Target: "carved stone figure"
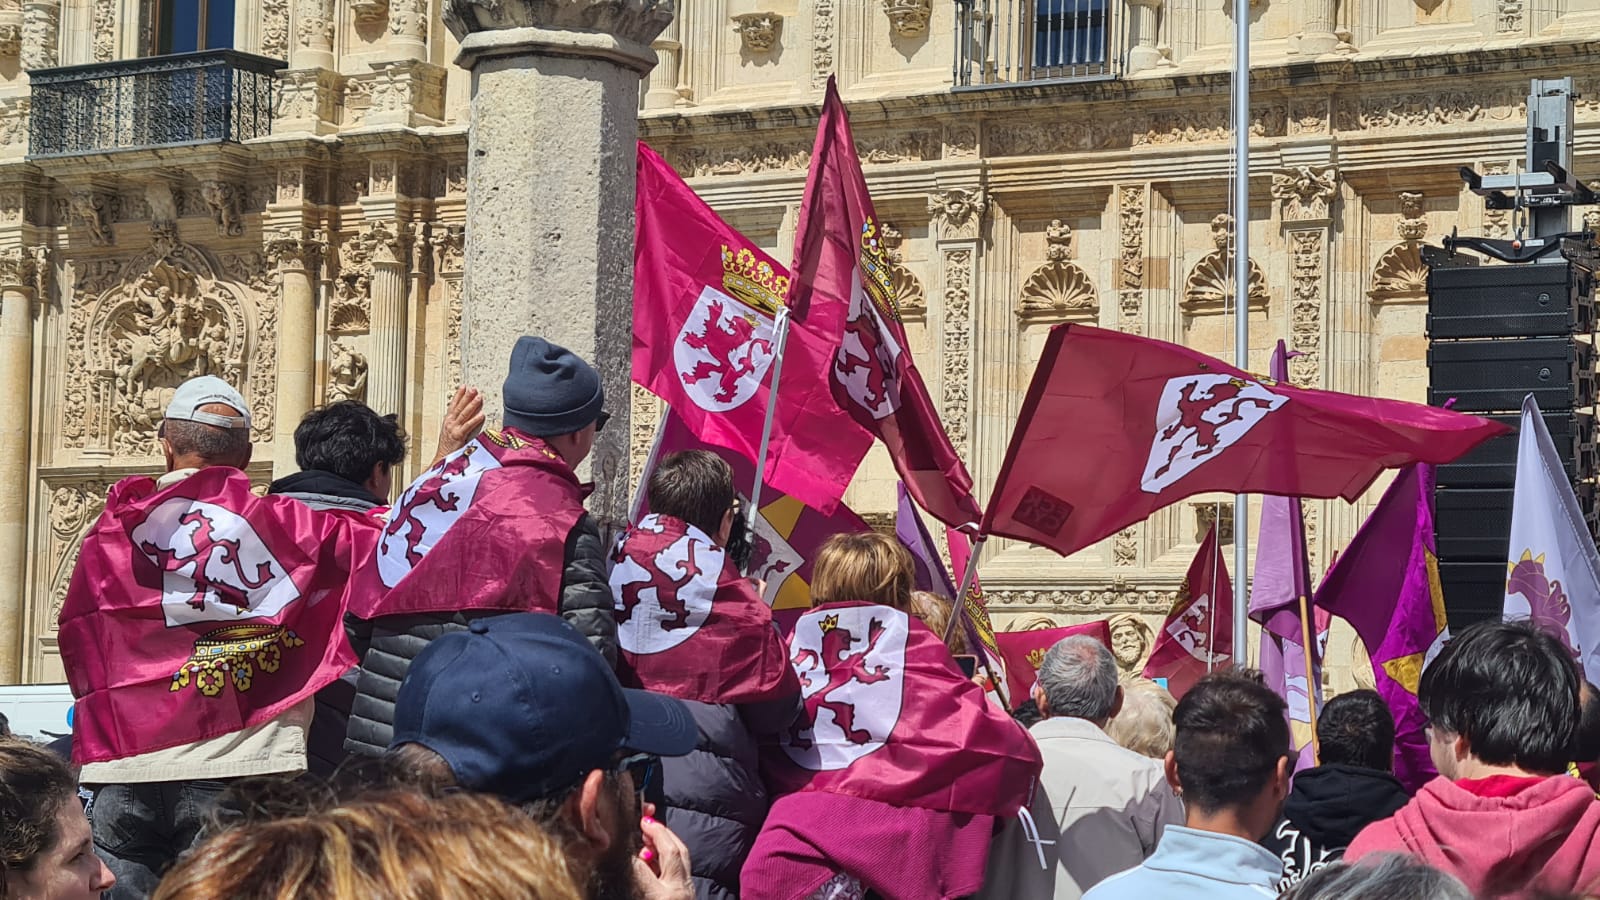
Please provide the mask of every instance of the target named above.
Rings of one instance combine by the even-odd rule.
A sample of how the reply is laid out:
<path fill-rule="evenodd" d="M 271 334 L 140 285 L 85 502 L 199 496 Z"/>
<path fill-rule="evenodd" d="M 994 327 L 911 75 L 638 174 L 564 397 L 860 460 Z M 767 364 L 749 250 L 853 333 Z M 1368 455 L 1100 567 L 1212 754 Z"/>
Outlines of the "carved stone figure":
<path fill-rule="evenodd" d="M 81 190 L 70 193 L 68 200 L 70 213 L 74 221 L 88 229 L 90 240 L 94 245 L 103 246 L 111 244 L 113 240 L 109 211 L 110 199 L 108 194 L 98 191 Z"/>
<path fill-rule="evenodd" d="M 944 240 L 973 240 L 977 238 L 981 221 L 988 207 L 988 198 L 984 190 L 980 188 L 971 190 L 957 189 L 935 192 L 929 196 L 928 213 L 940 223 L 940 238 Z"/>
<path fill-rule="evenodd" d="M 328 398 L 330 402 L 344 400 L 365 401 L 368 373 L 368 363 L 364 355 L 356 351 L 348 341 L 336 338 L 330 347 Z"/>
<path fill-rule="evenodd" d="M 1137 677 L 1141 672 L 1154 643 L 1153 630 L 1139 617 L 1132 614 L 1118 614 L 1109 619 L 1112 651 L 1119 669 L 1124 676 Z"/>
<path fill-rule="evenodd" d="M 242 210 L 243 190 L 233 183 L 219 180 L 205 180 L 200 183 L 201 198 L 212 214 L 220 236 L 236 236 L 243 233 Z"/>
<path fill-rule="evenodd" d="M 929 20 L 931 16 L 931 0 L 883 0 L 884 11 L 889 20 L 894 34 L 903 38 L 917 38 L 927 33 Z"/>
<path fill-rule="evenodd" d="M 1271 195 L 1282 202 L 1284 220 L 1296 220 L 1328 218 L 1330 205 L 1337 191 L 1338 176 L 1335 167 L 1297 166 L 1273 174 L 1272 179 Z"/>
<path fill-rule="evenodd" d="M 781 30 L 782 16 L 774 12 L 757 12 L 733 16 L 735 31 L 740 35 L 744 50 L 754 53 L 767 53 L 775 47 Z"/>

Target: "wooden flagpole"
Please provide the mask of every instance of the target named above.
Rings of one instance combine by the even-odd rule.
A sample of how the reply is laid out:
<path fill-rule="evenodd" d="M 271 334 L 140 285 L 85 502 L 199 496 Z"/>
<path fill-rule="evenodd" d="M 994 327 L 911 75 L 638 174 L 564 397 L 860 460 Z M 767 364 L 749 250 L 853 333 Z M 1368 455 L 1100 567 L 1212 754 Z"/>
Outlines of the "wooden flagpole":
<path fill-rule="evenodd" d="M 756 532 L 756 524 L 766 468 L 768 449 L 776 411 L 776 396 L 779 388 L 785 350 L 789 328 L 790 310 L 786 303 L 779 308 L 775 318 L 773 343 L 774 357 L 771 367 L 771 380 L 762 431 L 755 466 L 755 477 L 750 493 L 750 502 L 746 514 L 747 532 L 753 536 Z"/>
<path fill-rule="evenodd" d="M 1316 703 L 1318 688 L 1319 674 L 1314 663 L 1314 650 L 1311 612 L 1308 597 L 1303 594 L 1299 598 L 1299 609 L 1302 628 L 1303 649 L 1307 676 L 1307 699 L 1312 736 L 1313 756 L 1313 764 L 1317 764 L 1320 757 L 1320 747 L 1317 735 L 1318 712 Z"/>

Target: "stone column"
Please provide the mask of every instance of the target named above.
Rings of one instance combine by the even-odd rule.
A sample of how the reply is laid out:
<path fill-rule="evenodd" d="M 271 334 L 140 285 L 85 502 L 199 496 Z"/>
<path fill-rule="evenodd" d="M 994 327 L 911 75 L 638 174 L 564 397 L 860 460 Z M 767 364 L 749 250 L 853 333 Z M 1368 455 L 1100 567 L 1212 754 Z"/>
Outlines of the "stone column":
<path fill-rule="evenodd" d="M 982 234 L 982 223 L 990 204 L 984 189 L 978 188 L 937 191 L 929 196 L 928 209 L 936 231 L 943 286 L 939 333 L 942 337 L 941 407 L 946 430 L 953 446 L 965 461 L 971 459 L 971 423 L 973 419 L 974 347 L 973 293 Z"/>
<path fill-rule="evenodd" d="M 1337 33 L 1337 0 L 1304 0 L 1300 8 L 1303 21 L 1298 43 L 1298 52 L 1307 55 L 1320 55 L 1339 49 L 1341 41 Z"/>
<path fill-rule="evenodd" d="M 1158 28 L 1163 0 L 1127 0 L 1131 46 L 1128 55 L 1127 74 L 1134 74 L 1155 68 L 1161 64 L 1163 57 L 1157 47 Z"/>
<path fill-rule="evenodd" d="M 680 21 L 675 19 L 650 46 L 658 55 L 659 63 L 648 75 L 647 88 L 642 105 L 643 109 L 661 109 L 674 107 L 678 100 L 679 72 L 682 46 L 679 40 Z"/>
<path fill-rule="evenodd" d="M 23 624 L 26 605 L 25 581 L 29 501 L 35 494 L 29 476 L 33 389 L 32 378 L 35 283 L 35 260 L 24 249 L 14 247 L 0 252 L 0 495 L 10 499 L 0 505 L 0 683 L 15 683 L 20 679 Z"/>
<path fill-rule="evenodd" d="M 386 223 L 378 222 L 371 226 L 363 237 L 371 249 L 373 272 L 368 350 L 369 371 L 366 403 L 380 414 L 405 414 L 406 358 L 407 333 L 406 282 L 407 238 Z"/>
<path fill-rule="evenodd" d="M 610 525 L 625 521 L 629 499 L 627 471 L 631 339 L 631 266 L 634 231 L 635 151 L 641 78 L 657 63 L 650 44 L 672 20 L 674 0 L 455 0 L 444 7 L 444 21 L 462 44 L 457 62 L 472 73 L 462 354 L 466 381 L 484 390 L 486 411 L 498 419 L 501 387 L 512 346 L 521 334 L 541 334 L 593 362 L 603 376 L 612 423 L 596 442 L 588 473 L 597 485 L 589 509 Z"/>
<path fill-rule="evenodd" d="M 288 230 L 274 233 L 267 241 L 268 256 L 276 259 L 282 281 L 282 307 L 279 319 L 277 383 L 273 441 L 273 472 L 275 479 L 299 470 L 294 457 L 293 434 L 303 415 L 317 404 L 315 385 L 316 360 L 318 271 L 324 247 L 315 235 L 301 231 Z"/>
<path fill-rule="evenodd" d="M 335 24 L 335 5 L 333 0 L 297 0 L 295 5 L 296 27 L 296 40 L 291 56 L 291 67 L 295 69 L 319 68 L 334 69 L 333 41 Z"/>
<path fill-rule="evenodd" d="M 388 29 L 390 34 L 388 55 L 394 58 L 425 60 L 429 11 L 430 5 L 428 0 L 390 0 Z"/>

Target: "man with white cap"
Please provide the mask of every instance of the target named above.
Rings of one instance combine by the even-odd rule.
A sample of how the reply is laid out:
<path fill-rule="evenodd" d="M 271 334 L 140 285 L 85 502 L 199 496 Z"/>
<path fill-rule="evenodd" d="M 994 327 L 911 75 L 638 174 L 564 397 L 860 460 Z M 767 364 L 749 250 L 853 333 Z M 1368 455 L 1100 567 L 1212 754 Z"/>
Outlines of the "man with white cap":
<path fill-rule="evenodd" d="M 146 896 L 155 888 L 164 869 L 200 835 L 207 814 L 230 778 L 296 772 L 306 769 L 305 733 L 313 713 L 313 700 L 307 698 L 271 720 L 230 734 L 106 762 L 83 765 L 80 781 L 96 788 L 93 829 L 97 850 L 119 880 L 108 896 L 113 900 Z M 216 376 L 200 376 L 180 384 L 168 406 L 158 432 L 167 470 L 156 482 L 157 491 L 168 488 L 209 467 L 243 469 L 251 459 L 249 407 L 238 391 Z"/>

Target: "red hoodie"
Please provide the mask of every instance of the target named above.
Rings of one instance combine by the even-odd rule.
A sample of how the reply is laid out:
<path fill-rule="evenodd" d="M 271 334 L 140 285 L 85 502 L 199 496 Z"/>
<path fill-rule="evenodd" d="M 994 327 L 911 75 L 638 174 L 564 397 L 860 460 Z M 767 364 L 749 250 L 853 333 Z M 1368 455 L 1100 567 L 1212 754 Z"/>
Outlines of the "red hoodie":
<path fill-rule="evenodd" d="M 1600 885 L 1600 805 L 1590 787 L 1580 779 L 1560 775 L 1539 780 L 1508 796 L 1482 796 L 1446 778 L 1434 779 L 1392 817 L 1371 824 L 1354 839 L 1344 856 L 1348 862 L 1369 854 L 1398 852 L 1414 856 L 1461 879 L 1474 894 L 1485 898 L 1530 897 L 1534 891 L 1581 893 Z"/>

